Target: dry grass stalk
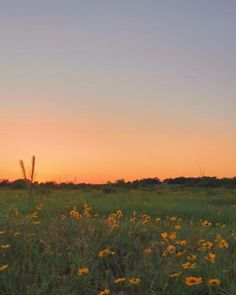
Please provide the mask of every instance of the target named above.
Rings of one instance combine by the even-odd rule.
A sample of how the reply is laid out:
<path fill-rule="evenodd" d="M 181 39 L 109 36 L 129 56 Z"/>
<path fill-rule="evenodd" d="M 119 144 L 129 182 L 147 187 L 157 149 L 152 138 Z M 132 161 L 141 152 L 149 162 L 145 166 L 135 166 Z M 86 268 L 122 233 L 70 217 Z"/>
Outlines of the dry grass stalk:
<path fill-rule="evenodd" d="M 33 156 L 32 159 L 31 174 L 30 180 L 32 184 L 34 182 L 35 170 L 35 156 Z"/>
<path fill-rule="evenodd" d="M 20 167 L 25 181 L 26 180 L 27 182 L 26 171 L 25 166 L 23 161 L 21 159 L 19 163 L 20 165 Z"/>
<path fill-rule="evenodd" d="M 35 177 L 35 169 L 36 159 L 34 155 L 32 158 L 31 168 L 29 172 L 29 180 L 26 175 L 27 175 L 25 166 L 23 160 L 20 160 L 19 162 L 22 173 L 24 180 L 32 182 L 31 183 L 31 185 L 34 181 Z"/>

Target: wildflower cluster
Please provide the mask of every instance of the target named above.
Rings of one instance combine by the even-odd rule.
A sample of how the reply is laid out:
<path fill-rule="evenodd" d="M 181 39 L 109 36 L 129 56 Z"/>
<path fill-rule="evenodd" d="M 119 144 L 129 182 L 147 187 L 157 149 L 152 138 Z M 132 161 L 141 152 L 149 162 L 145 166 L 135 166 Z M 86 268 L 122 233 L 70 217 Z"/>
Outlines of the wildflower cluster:
<path fill-rule="evenodd" d="M 117 229 L 119 225 L 119 220 L 123 217 L 124 213 L 120 210 L 119 210 L 115 213 L 110 214 L 107 218 L 106 221 L 106 222 L 108 225 L 110 229 Z"/>
<path fill-rule="evenodd" d="M 159 211 L 152 215 L 137 211 L 114 210 L 109 213 L 105 212 L 94 213 L 92 209 L 88 203 L 72 207 L 71 203 L 66 207 L 46 215 L 44 208 L 48 208 L 48 204 L 44 204 L 44 200 L 40 199 L 36 206 L 25 214 L 16 208 L 10 210 L 8 221 L 3 219 L 0 230 L 0 275 L 6 276 L 22 269 L 28 276 L 34 272 L 42 261 L 50 261 L 47 267 L 51 268 L 51 272 L 55 271 L 59 279 L 57 284 L 63 286 L 63 281 L 69 281 L 79 289 L 82 294 L 108 295 L 113 294 L 145 294 L 147 287 L 150 294 L 155 294 L 155 290 L 162 290 L 167 285 L 173 292 L 184 287 L 183 294 L 193 291 L 197 294 L 207 294 L 208 291 L 214 294 L 221 290 L 225 291 L 227 287 L 227 266 L 224 261 L 230 262 L 230 256 L 235 247 L 236 234 L 233 228 L 228 229 L 224 226 L 205 219 L 196 221 L 175 215 L 171 216 L 166 216 Z M 22 257 L 26 260 L 24 268 L 21 267 Z M 14 251 L 17 251 L 18 258 L 14 261 Z"/>

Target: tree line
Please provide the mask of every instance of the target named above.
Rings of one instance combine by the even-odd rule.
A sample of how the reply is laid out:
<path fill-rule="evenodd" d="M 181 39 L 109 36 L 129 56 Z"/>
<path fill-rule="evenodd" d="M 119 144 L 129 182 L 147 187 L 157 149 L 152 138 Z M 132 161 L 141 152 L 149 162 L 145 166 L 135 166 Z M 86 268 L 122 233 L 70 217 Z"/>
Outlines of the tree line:
<path fill-rule="evenodd" d="M 116 189 L 120 188 L 133 189 L 143 189 L 141 188 L 153 189 L 157 188 L 161 186 L 165 186 L 190 187 L 197 187 L 214 188 L 221 187 L 232 188 L 236 188 L 236 177 L 230 178 L 221 178 L 205 176 L 203 177 L 186 177 L 168 178 L 161 181 L 158 177 L 150 178 L 137 179 L 133 181 L 125 181 L 124 179 L 120 179 L 114 182 L 109 181 L 105 184 L 76 183 L 70 182 L 64 182 L 58 183 L 53 181 L 43 182 L 35 182 L 31 185 L 36 188 L 53 189 L 102 189 L 106 192 L 111 192 Z M 28 179 L 19 179 L 12 181 L 5 179 L 0 179 L 0 188 L 23 189 L 27 189 L 28 185 Z"/>

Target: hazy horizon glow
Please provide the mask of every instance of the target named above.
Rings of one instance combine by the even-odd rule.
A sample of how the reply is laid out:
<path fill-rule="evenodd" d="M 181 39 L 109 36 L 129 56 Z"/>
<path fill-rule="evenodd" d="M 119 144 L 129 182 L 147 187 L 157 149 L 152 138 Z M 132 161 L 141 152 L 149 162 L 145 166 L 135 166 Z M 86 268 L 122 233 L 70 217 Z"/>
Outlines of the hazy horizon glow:
<path fill-rule="evenodd" d="M 1 60 L 0 75 L 0 133 L 1 137 L 0 178 L 16 179 L 21 177 L 18 163 L 21 158 L 28 164 L 33 154 L 37 158 L 37 180 L 73 181 L 82 182 L 104 182 L 123 178 L 127 180 L 148 177 L 200 176 L 203 169 L 208 176 L 231 177 L 236 176 L 236 83 L 236 36 L 235 1 L 196 1 L 190 0 L 170 1 L 77 1 L 44 0 L 39 2 L 10 0 L 0 5 L 0 35 L 1 39 L 0 56 Z"/>

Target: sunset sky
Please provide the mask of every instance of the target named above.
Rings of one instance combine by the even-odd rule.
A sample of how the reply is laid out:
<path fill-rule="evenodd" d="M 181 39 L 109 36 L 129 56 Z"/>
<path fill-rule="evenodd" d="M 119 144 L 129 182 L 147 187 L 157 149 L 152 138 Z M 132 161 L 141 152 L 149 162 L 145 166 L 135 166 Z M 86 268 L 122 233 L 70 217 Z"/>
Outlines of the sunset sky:
<path fill-rule="evenodd" d="M 124 178 L 128 180 L 147 177 L 199 176 L 203 173 L 212 176 L 236 176 L 236 0 L 230 0 L 141 0 L 98 1 L 60 0 L 8 0 L 0 2 L 0 153 L 0 178 L 16 179 L 21 177 L 18 161 L 22 159 L 28 164 L 33 154 L 37 158 L 37 180 L 92 182 L 103 182 Z"/>

